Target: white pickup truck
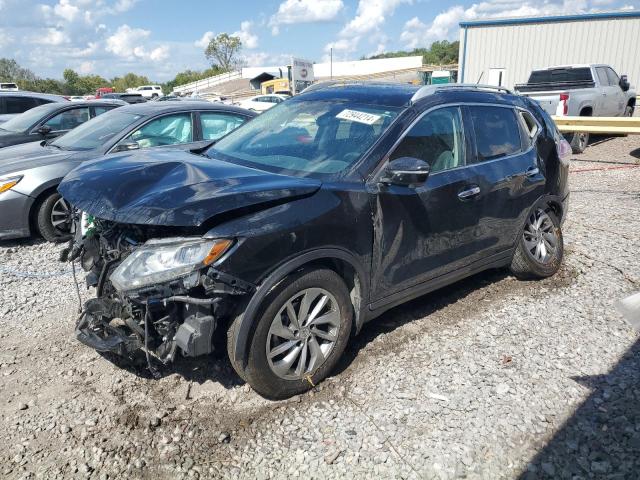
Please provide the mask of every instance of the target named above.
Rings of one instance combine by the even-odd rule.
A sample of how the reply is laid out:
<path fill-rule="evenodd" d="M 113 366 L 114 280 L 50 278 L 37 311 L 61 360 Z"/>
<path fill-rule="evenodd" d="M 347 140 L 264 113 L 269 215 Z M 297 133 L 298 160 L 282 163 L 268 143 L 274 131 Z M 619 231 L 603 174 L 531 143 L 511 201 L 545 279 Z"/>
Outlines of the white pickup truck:
<path fill-rule="evenodd" d="M 610 66 L 602 64 L 592 64 L 590 65 L 570 65 L 546 68 L 532 71 L 527 83 L 514 86 L 516 91 L 537 101 L 548 114 L 559 116 L 633 116 L 637 95 L 631 88 L 626 75 L 619 76 Z M 572 133 L 566 135 L 574 153 L 582 153 L 588 144 L 589 133 Z"/>

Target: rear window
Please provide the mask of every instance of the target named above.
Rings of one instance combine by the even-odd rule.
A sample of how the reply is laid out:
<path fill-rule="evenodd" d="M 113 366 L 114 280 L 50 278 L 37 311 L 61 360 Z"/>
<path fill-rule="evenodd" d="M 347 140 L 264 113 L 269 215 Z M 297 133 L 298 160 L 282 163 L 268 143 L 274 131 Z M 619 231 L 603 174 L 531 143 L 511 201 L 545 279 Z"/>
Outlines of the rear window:
<path fill-rule="evenodd" d="M 22 113 L 26 111 L 39 105 L 35 98 L 27 97 L 5 97 L 5 113 L 10 114 L 17 114 Z"/>
<path fill-rule="evenodd" d="M 513 109 L 507 107 L 471 106 L 469 109 L 473 124 L 476 140 L 478 162 L 491 160 L 521 152 L 521 135 L 519 123 Z"/>
<path fill-rule="evenodd" d="M 528 83 L 549 83 L 566 82 L 589 81 L 593 81 L 590 68 L 562 68 L 545 70 L 533 71 L 530 76 Z"/>

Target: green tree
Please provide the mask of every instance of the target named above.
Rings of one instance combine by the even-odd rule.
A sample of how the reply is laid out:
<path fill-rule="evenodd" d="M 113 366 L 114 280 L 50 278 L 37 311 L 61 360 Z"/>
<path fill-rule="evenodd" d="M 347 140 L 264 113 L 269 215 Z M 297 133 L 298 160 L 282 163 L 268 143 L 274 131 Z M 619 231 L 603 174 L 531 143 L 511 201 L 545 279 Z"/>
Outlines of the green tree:
<path fill-rule="evenodd" d="M 114 77 L 111 81 L 112 86 L 116 92 L 124 92 L 128 88 L 134 88 L 142 85 L 146 85 L 151 84 L 150 80 L 146 76 L 142 76 L 132 73 L 128 73 L 121 77 Z"/>
<path fill-rule="evenodd" d="M 405 51 L 387 52 L 369 57 L 369 59 L 388 58 L 412 56 L 422 55 L 424 64 L 433 64 L 437 65 L 454 64 L 458 62 L 459 45 L 459 41 L 450 42 L 446 40 L 442 41 L 437 41 L 432 43 L 429 48 L 416 48 L 410 51 Z"/>
<path fill-rule="evenodd" d="M 226 33 L 222 33 L 211 39 L 205 50 L 205 57 L 210 61 L 213 68 L 217 66 L 224 72 L 230 71 L 237 68 L 241 64 L 238 55 L 242 47 L 242 43 L 239 37 L 231 36 Z"/>
<path fill-rule="evenodd" d="M 216 65 L 203 71 L 199 71 L 187 70 L 176 74 L 175 78 L 167 82 L 163 86 L 163 90 L 168 93 L 172 91 L 177 86 L 187 84 L 199 80 L 220 74 L 225 72 L 221 68 Z"/>
<path fill-rule="evenodd" d="M 35 81 L 37 77 L 31 70 L 21 67 L 14 59 L 0 58 L 0 81 L 11 82 L 17 83 Z"/>

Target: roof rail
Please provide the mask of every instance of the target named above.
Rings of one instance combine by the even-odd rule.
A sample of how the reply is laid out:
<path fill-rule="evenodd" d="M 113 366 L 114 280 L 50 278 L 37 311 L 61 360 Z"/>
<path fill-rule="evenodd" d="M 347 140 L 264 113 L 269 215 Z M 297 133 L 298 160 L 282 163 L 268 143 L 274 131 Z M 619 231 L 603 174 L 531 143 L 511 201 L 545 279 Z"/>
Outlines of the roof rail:
<path fill-rule="evenodd" d="M 464 90 L 490 90 L 503 92 L 509 94 L 514 94 L 511 90 L 505 87 L 499 86 L 479 84 L 461 83 L 451 83 L 449 84 L 445 84 L 425 85 L 416 92 L 411 99 L 411 103 L 414 103 L 423 98 L 429 95 L 431 95 L 441 90 L 453 90 L 457 89 Z"/>

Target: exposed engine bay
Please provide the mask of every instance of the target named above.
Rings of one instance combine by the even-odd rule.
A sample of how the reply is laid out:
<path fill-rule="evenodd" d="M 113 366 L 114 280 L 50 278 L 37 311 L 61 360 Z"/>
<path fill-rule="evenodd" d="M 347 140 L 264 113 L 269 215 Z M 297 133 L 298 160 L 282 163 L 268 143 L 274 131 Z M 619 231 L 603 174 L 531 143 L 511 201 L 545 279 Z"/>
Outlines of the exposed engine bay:
<path fill-rule="evenodd" d="M 169 364 L 180 354 L 191 357 L 212 353 L 214 334 L 220 325 L 233 314 L 242 297 L 253 290 L 254 286 L 215 269 L 215 262 L 234 247 L 231 240 L 205 239 L 183 228 L 122 224 L 78 214 L 76 220 L 75 237 L 61 254 L 61 260 L 80 264 L 87 273 L 86 286 L 96 288 L 96 297 L 85 302 L 76 326 L 76 335 L 78 340 L 100 352 L 110 352 L 132 359 L 144 351 L 151 373 L 157 373 L 154 363 Z"/>

